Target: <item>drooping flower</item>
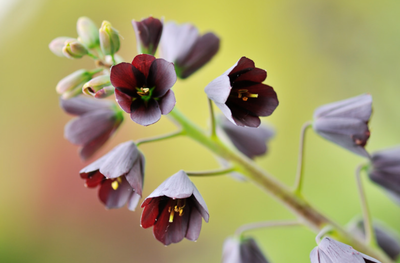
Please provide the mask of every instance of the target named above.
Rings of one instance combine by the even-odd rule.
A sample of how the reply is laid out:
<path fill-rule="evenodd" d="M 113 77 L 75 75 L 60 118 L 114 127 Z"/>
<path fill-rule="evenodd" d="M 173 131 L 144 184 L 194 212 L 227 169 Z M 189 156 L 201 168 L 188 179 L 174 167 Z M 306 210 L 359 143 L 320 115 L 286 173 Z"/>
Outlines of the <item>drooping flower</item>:
<path fill-rule="evenodd" d="M 227 118 L 233 123 L 239 126 L 258 127 L 261 122 L 259 116 L 270 116 L 279 104 L 276 93 L 273 88 L 260 82 L 265 80 L 267 75 L 266 71 L 255 67 L 254 62 L 246 57 L 242 57 L 233 67 L 229 69 L 223 74 L 215 79 L 205 87 L 205 91 L 209 99 L 213 100 Z"/>
<path fill-rule="evenodd" d="M 223 248 L 222 263 L 267 263 L 269 262 L 263 254 L 253 238 L 244 238 L 240 239 L 234 238 L 228 238 L 225 242 Z"/>
<path fill-rule="evenodd" d="M 173 64 L 163 59 L 157 59 L 150 55 L 142 54 L 135 57 L 132 63 L 121 63 L 112 67 L 110 78 L 112 84 L 115 88 L 115 93 L 117 101 L 122 109 L 126 112 L 130 114 L 131 119 L 137 123 L 146 126 L 155 123 L 160 119 L 162 114 L 168 114 L 173 108 L 175 104 L 175 97 L 171 88 L 176 81 L 176 76 Z"/>
<path fill-rule="evenodd" d="M 61 99 L 60 104 L 64 111 L 70 114 L 79 116 L 66 123 L 64 135 L 70 142 L 81 146 L 80 152 L 80 157 L 85 160 L 92 156 L 112 135 L 120 125 L 123 119 L 121 112 L 113 102 L 105 100 L 101 100 L 81 96 L 65 100 Z"/>
<path fill-rule="evenodd" d="M 267 151 L 267 144 L 270 139 L 274 136 L 274 130 L 269 126 L 265 125 L 261 125 L 257 128 L 253 128 L 236 126 L 225 117 L 221 116 L 223 118 L 219 118 L 218 124 L 222 129 L 231 141 L 236 148 L 245 155 L 250 158 L 254 158 L 255 156 L 259 156 L 264 155 Z"/>
<path fill-rule="evenodd" d="M 314 115 L 313 129 L 321 136 L 328 140 L 341 146 L 354 153 L 368 158 L 369 156 L 368 152 L 364 148 L 370 136 L 370 132 L 368 127 L 368 123 L 372 112 L 372 97 L 368 94 L 364 94 L 359 96 L 325 105 L 320 107 L 315 110 Z"/>
<path fill-rule="evenodd" d="M 92 188 L 99 186 L 99 198 L 104 205 L 109 209 L 114 208 L 119 208 L 128 203 L 128 209 L 134 211 L 142 195 L 145 161 L 143 154 L 138 150 L 133 140 L 120 144 L 114 148 L 108 153 L 80 171 L 81 178 L 85 179 L 85 186 Z"/>
<path fill-rule="evenodd" d="M 317 247 L 316 247 L 311 251 L 310 256 L 311 263 L 342 263 L 346 262 L 351 263 L 379 263 L 381 262 L 369 256 L 355 250 L 350 246 L 343 243 L 337 241 L 329 237 L 324 237 Z"/>
<path fill-rule="evenodd" d="M 174 22 L 167 22 L 164 26 L 160 44 L 161 53 L 161 57 L 174 63 L 178 77 L 183 79 L 188 77 L 203 66 L 212 59 L 219 49 L 220 39 L 214 34 L 210 32 L 200 36 L 197 28 L 190 24 L 186 24 L 178 25 Z"/>
<path fill-rule="evenodd" d="M 132 24 L 136 35 L 137 47 L 139 53 L 154 55 L 156 51 L 162 34 L 163 28 L 163 22 L 158 19 L 151 17 L 146 18 L 141 21 L 132 20 Z"/>
<path fill-rule="evenodd" d="M 202 217 L 207 223 L 209 219 L 208 210 L 204 200 L 195 186 L 190 180 L 184 171 L 181 170 L 166 180 L 144 200 L 141 206 L 144 209 L 141 218 L 141 227 L 146 228 L 153 226 L 153 233 L 156 239 L 166 245 L 179 242 L 184 238 L 193 241 L 197 240 L 200 233 L 202 222 Z"/>
<path fill-rule="evenodd" d="M 385 226 L 378 224 L 374 222 L 373 227 L 378 245 L 389 257 L 395 261 L 398 257 L 400 253 L 400 245 L 398 237 L 394 236 L 395 231 L 390 229 Z M 364 224 L 363 220 L 358 220 L 349 226 L 349 232 L 363 239 L 365 238 L 365 231 Z"/>
<path fill-rule="evenodd" d="M 374 182 L 384 188 L 393 199 L 400 205 L 400 146 L 376 152 L 373 153 L 371 157 L 371 164 L 370 168 L 368 172 L 369 178 Z"/>

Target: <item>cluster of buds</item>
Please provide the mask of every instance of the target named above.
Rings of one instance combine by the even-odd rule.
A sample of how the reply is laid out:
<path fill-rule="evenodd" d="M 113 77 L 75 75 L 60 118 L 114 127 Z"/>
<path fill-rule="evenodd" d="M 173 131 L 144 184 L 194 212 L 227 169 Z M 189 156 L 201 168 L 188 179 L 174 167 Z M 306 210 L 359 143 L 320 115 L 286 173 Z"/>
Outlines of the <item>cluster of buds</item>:
<path fill-rule="evenodd" d="M 178 132 L 157 138 L 123 142 L 101 157 L 81 170 L 80 175 L 88 188 L 98 188 L 98 197 L 107 209 L 120 208 L 127 204 L 129 210 L 134 211 L 142 198 L 145 173 L 145 156 L 139 149 L 139 144 L 165 139 L 184 134 L 202 143 L 218 154 L 224 167 L 220 170 L 202 174 L 233 174 L 242 179 L 250 173 L 258 173 L 259 168 L 247 169 L 256 165 L 251 159 L 267 154 L 267 143 L 275 134 L 274 129 L 261 123 L 260 117 L 271 116 L 279 104 L 275 89 L 264 83 L 268 72 L 255 66 L 254 61 L 243 56 L 230 68 L 210 82 L 204 89 L 209 101 L 211 116 L 211 131 L 209 135 L 185 119 L 175 108 L 177 103 L 173 88 L 176 82 L 189 77 L 209 62 L 219 50 L 220 40 L 212 31 L 201 35 L 191 23 L 180 25 L 150 17 L 139 21 L 131 20 L 136 36 L 138 53 L 129 64 L 116 54 L 120 48 L 119 33 L 108 21 L 104 21 L 99 29 L 88 17 L 81 17 L 77 23 L 78 38 L 60 37 L 52 41 L 49 46 L 51 51 L 58 56 L 76 59 L 88 56 L 94 59 L 97 68 L 90 70 L 80 69 L 60 80 L 55 89 L 61 95 L 60 104 L 66 113 L 77 116 L 65 126 L 65 136 L 70 142 L 80 146 L 80 155 L 83 160 L 91 158 L 112 136 L 123 122 L 125 112 L 129 114 L 131 120 L 142 126 L 154 125 L 164 115 L 170 114 L 180 127 Z M 391 196 L 400 203 L 400 161 L 398 148 L 379 152 L 370 155 L 365 148 L 370 135 L 368 125 L 372 110 L 372 96 L 366 94 L 322 106 L 315 110 L 312 126 L 315 132 L 324 138 L 352 152 L 369 160 L 368 173 L 372 181 L 387 189 Z M 199 237 L 203 220 L 209 222 L 209 212 L 205 201 L 188 176 L 197 174 L 180 170 L 162 183 L 141 203 L 142 213 L 140 223 L 143 228 L 153 227 L 154 237 L 165 245 L 179 242 L 185 238 L 195 242 Z M 310 255 L 311 262 L 375 262 L 379 261 L 329 237 L 325 237 Z M 240 237 L 226 239 L 222 262 L 248 262 L 269 263 L 252 237 Z M 385 249 L 385 241 L 377 242 L 393 260 L 400 254 L 400 247 Z M 296 203 L 300 186 L 292 194 L 291 204 L 300 210 L 305 203 L 302 199 Z M 219 108 L 223 115 L 215 119 L 212 104 Z M 228 140 L 228 146 L 221 139 L 224 135 Z M 283 187 L 268 183 L 266 188 L 271 187 Z M 300 213 L 305 217 L 316 213 Z M 116 103 L 109 100 L 114 95 Z M 160 58 L 156 57 L 159 48 Z M 280 197 L 284 201 L 289 199 Z"/>

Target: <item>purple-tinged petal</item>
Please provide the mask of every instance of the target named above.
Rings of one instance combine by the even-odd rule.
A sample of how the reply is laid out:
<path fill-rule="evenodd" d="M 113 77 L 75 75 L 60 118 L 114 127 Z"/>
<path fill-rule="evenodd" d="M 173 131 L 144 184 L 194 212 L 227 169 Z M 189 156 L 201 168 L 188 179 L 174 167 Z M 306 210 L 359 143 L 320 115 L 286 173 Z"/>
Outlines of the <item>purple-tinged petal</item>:
<path fill-rule="evenodd" d="M 140 54 L 135 57 L 132 62 L 132 65 L 143 74 L 147 81 L 150 69 L 150 68 L 153 62 L 156 60 L 154 56 L 145 54 Z M 144 85 L 139 83 L 134 87 L 141 87 Z"/>
<path fill-rule="evenodd" d="M 135 192 L 131 195 L 131 196 L 128 201 L 128 209 L 132 211 L 136 211 L 135 210 L 140 200 L 141 196 L 139 195 Z"/>
<path fill-rule="evenodd" d="M 144 207 L 143 211 L 141 215 L 141 227 L 146 228 L 153 226 L 157 221 L 157 218 L 159 213 L 159 209 L 160 199 L 156 198 L 146 198 L 146 199 L 141 206 L 142 208 Z"/>
<path fill-rule="evenodd" d="M 159 105 L 157 101 L 153 99 L 151 99 L 147 102 L 147 106 L 141 99 L 136 99 L 138 100 L 133 101 L 131 105 L 131 112 L 130 116 L 133 121 L 141 125 L 146 126 L 147 126 L 156 122 L 161 118 L 161 111 Z"/>
<path fill-rule="evenodd" d="M 65 100 L 61 98 L 60 99 L 60 105 L 63 110 L 68 113 L 74 115 L 82 115 L 89 112 L 94 111 L 96 111 L 100 109 L 110 109 L 113 107 L 113 103 L 107 100 L 101 100 L 93 99 L 88 97 L 80 96 L 77 97 L 72 98 Z"/>
<path fill-rule="evenodd" d="M 254 115 L 250 112 L 247 110 L 240 108 L 237 107 L 229 102 L 226 103 L 227 107 L 231 110 L 231 117 L 236 125 L 244 127 L 251 127 L 256 128 L 260 126 L 261 122 L 259 117 Z"/>
<path fill-rule="evenodd" d="M 104 133 L 98 137 L 95 138 L 91 141 L 83 146 L 79 151 L 80 158 L 83 160 L 87 160 L 89 158 L 99 149 L 103 146 L 112 135 L 115 131 L 115 129 L 112 129 L 105 133 Z"/>
<path fill-rule="evenodd" d="M 99 170 L 102 164 L 108 157 L 114 153 L 117 148 L 118 147 L 114 147 L 113 149 L 103 156 L 97 160 L 80 170 L 80 174 L 82 178 L 87 175 L 94 172 Z"/>
<path fill-rule="evenodd" d="M 172 244 L 173 243 L 177 243 L 181 241 L 185 236 L 187 232 L 189 220 L 190 210 L 194 208 L 189 207 L 185 208 L 185 209 L 182 215 L 180 216 L 176 213 L 173 219 L 173 223 L 169 223 L 169 225 L 166 230 L 166 234 L 170 236 L 168 239 L 170 239 Z"/>
<path fill-rule="evenodd" d="M 100 172 L 96 172 L 87 177 L 85 183 L 85 187 L 92 188 L 94 188 L 98 186 L 105 178 Z"/>
<path fill-rule="evenodd" d="M 132 112 L 131 111 L 132 97 L 131 97 L 128 95 L 117 89 L 115 89 L 115 94 L 117 103 L 118 103 L 122 110 L 123 110 L 128 113 Z"/>
<path fill-rule="evenodd" d="M 169 207 L 173 206 L 173 200 L 169 200 L 167 204 L 160 212 L 156 222 L 154 223 L 153 232 L 155 238 L 165 245 L 168 245 L 172 243 L 171 236 L 168 232 L 170 212 L 168 211 Z"/>
<path fill-rule="evenodd" d="M 131 186 L 140 197 L 142 196 L 142 192 L 144 177 L 144 165 L 145 167 L 144 161 L 144 157 L 139 151 L 139 156 L 137 157 L 135 162 L 130 170 L 125 176 L 127 180 Z"/>
<path fill-rule="evenodd" d="M 140 75 L 137 69 L 129 63 L 124 62 L 119 64 L 112 66 L 110 76 L 110 80 L 113 86 L 117 89 L 129 95 L 134 96 L 132 95 L 136 92 L 136 88 L 138 85 L 138 78 L 140 78 Z"/>
<path fill-rule="evenodd" d="M 160 99 L 158 102 L 160 107 L 161 113 L 163 115 L 165 115 L 171 112 L 174 107 L 176 103 L 176 101 L 174 93 L 172 90 L 168 90 L 166 94 L 162 97 Z"/>
<path fill-rule="evenodd" d="M 201 229 L 202 223 L 202 215 L 201 215 L 196 207 L 191 208 L 189 223 L 187 231 L 185 236 L 188 240 L 195 241 L 198 239 Z"/>
<path fill-rule="evenodd" d="M 163 22 L 158 19 L 152 18 L 154 17 L 150 17 L 138 22 L 132 19 L 132 24 L 136 35 L 137 47 L 139 53 L 144 53 L 154 55 L 157 49 L 161 36 L 163 28 Z"/>
<path fill-rule="evenodd" d="M 215 102 L 217 106 L 220 104 L 224 105 L 228 98 L 230 94 L 231 90 L 231 86 L 229 78 L 224 74 L 218 77 L 209 83 L 205 88 L 205 93 L 207 94 L 208 98 Z"/>
<path fill-rule="evenodd" d="M 267 263 L 269 262 L 263 254 L 253 238 L 245 238 L 241 240 L 234 238 L 227 238 L 224 243 L 222 259 L 222 263 L 245 263 L 249 262 L 254 263 Z"/>
<path fill-rule="evenodd" d="M 104 182 L 102 184 L 99 191 L 99 197 L 100 199 L 108 209 L 117 208 L 124 206 L 127 202 L 133 191 L 129 184 L 124 177 L 120 177 L 121 181 L 118 185 L 118 187 L 115 191 L 112 186 L 113 180 L 107 180 Z"/>
<path fill-rule="evenodd" d="M 199 212 L 202 216 L 204 218 L 205 222 L 208 222 L 209 220 L 209 214 L 207 206 L 204 200 L 194 184 L 192 182 L 194 188 L 193 193 L 194 199 L 193 199 Z"/>
<path fill-rule="evenodd" d="M 173 175 L 167 179 L 152 192 L 146 199 L 155 197 L 166 196 L 173 199 L 181 199 L 190 197 L 193 193 L 195 188 L 194 184 L 191 182 L 187 175 L 184 171 L 180 170 L 180 171 Z"/>
<path fill-rule="evenodd" d="M 173 63 L 167 61 L 163 59 L 156 59 L 151 65 L 149 72 L 148 79 L 147 77 L 148 83 L 148 87 L 154 87 L 153 94 L 152 92 L 152 97 L 160 97 L 164 96 L 169 89 L 174 85 L 177 79 Z"/>
<path fill-rule="evenodd" d="M 100 169 L 99 169 L 102 174 L 107 178 L 117 178 L 130 172 L 135 162 L 138 158 L 139 152 L 134 142 L 133 141 L 129 141 L 124 143 L 119 144 L 115 149 L 101 165 Z M 137 176 L 142 176 L 141 174 Z"/>
<path fill-rule="evenodd" d="M 225 241 L 223 246 L 222 263 L 245 263 L 241 261 L 240 250 L 240 242 L 238 239 L 234 238 L 227 238 Z"/>
<path fill-rule="evenodd" d="M 234 80 L 236 81 L 234 82 L 245 81 L 249 81 L 259 83 L 263 82 L 266 78 L 267 77 L 267 73 L 265 70 L 257 68 L 255 68 L 242 74 Z"/>
<path fill-rule="evenodd" d="M 249 59 L 246 57 L 241 57 L 233 69 L 229 72 L 229 76 L 233 81 L 242 74 L 255 68 L 255 64 L 254 64 L 253 60 Z"/>

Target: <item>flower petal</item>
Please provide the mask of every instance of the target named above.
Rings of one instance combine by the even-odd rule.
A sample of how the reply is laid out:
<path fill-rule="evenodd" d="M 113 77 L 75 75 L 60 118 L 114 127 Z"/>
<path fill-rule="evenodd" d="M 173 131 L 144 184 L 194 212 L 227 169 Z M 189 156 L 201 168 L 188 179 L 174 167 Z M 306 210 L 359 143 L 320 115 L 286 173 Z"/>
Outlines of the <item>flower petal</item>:
<path fill-rule="evenodd" d="M 154 87 L 153 94 L 152 92 L 152 97 L 160 97 L 164 96 L 169 89 L 173 87 L 177 79 L 173 63 L 167 61 L 163 59 L 156 59 L 151 65 L 149 72 L 148 79 L 147 77 L 148 83 L 148 87 Z"/>
<path fill-rule="evenodd" d="M 199 212 L 197 208 L 195 206 L 191 208 L 189 223 L 189 225 L 185 236 L 188 240 L 195 241 L 198 239 L 201 230 L 202 222 L 202 216 Z"/>
<path fill-rule="evenodd" d="M 146 228 L 153 226 L 157 220 L 158 215 L 159 213 L 159 209 L 160 199 L 156 198 L 146 198 L 146 199 L 141 206 L 143 208 L 144 206 L 144 208 L 141 215 L 141 227 Z"/>
<path fill-rule="evenodd" d="M 161 117 L 161 111 L 159 105 L 157 101 L 153 99 L 151 99 L 147 102 L 147 106 L 141 99 L 136 99 L 138 100 L 133 101 L 131 105 L 131 112 L 130 116 L 133 121 L 141 125 L 146 126 L 153 124 L 158 121 Z"/>
<path fill-rule="evenodd" d="M 173 200 L 169 199 L 168 203 L 164 208 L 160 208 L 160 212 L 156 222 L 154 223 L 153 232 L 155 238 L 165 245 L 168 245 L 172 243 L 171 237 L 172 237 L 168 232 L 168 228 L 170 224 L 169 221 L 170 214 L 168 210 L 170 208 L 169 207 L 173 206 Z"/>
<path fill-rule="evenodd" d="M 193 193 L 195 188 L 194 184 L 191 182 L 187 175 L 184 171 L 180 170 L 180 171 L 173 175 L 167 179 L 152 192 L 146 199 L 149 198 L 164 196 L 175 199 L 181 199 L 190 197 Z"/>
<path fill-rule="evenodd" d="M 143 82 L 143 78 L 142 73 L 131 64 L 124 62 L 113 66 L 112 65 L 110 77 L 110 80 L 113 86 L 117 89 L 131 96 L 133 96 L 136 92 L 136 87 L 141 86 L 140 84 Z"/>
<path fill-rule="evenodd" d="M 243 240 L 241 240 L 240 249 L 240 254 L 242 262 L 263 263 L 268 263 L 268 261 L 263 254 L 257 244 L 253 238 L 247 238 Z"/>
<path fill-rule="evenodd" d="M 99 191 L 99 197 L 102 202 L 103 202 L 108 209 L 117 208 L 124 206 L 127 202 L 133 191 L 129 184 L 124 177 L 121 177 L 121 183 L 119 183 L 118 187 L 115 191 L 111 185 L 113 182 L 113 180 L 107 180 L 101 184 Z"/>
<path fill-rule="evenodd" d="M 255 68 L 255 64 L 254 64 L 253 60 L 249 59 L 246 57 L 241 57 L 233 69 L 230 71 L 229 76 L 232 80 L 235 80 L 239 75 L 251 70 Z"/>
<path fill-rule="evenodd" d="M 205 93 L 207 94 L 208 98 L 215 102 L 218 106 L 218 102 L 220 104 L 225 104 L 230 94 L 231 90 L 231 86 L 230 81 L 227 75 L 223 74 L 212 81 L 205 87 Z"/>
<path fill-rule="evenodd" d="M 111 101 L 94 99 L 89 97 L 81 96 L 77 96 L 79 97 L 75 97 L 68 99 L 64 99 L 60 98 L 60 105 L 63 110 L 68 113 L 74 115 L 82 115 L 89 112 L 94 111 L 101 109 L 110 109 L 113 107 L 113 103 Z"/>
<path fill-rule="evenodd" d="M 255 68 L 242 74 L 238 77 L 235 79 L 235 83 L 239 82 L 240 81 L 249 81 L 259 83 L 263 82 L 266 78 L 267 76 L 267 72 L 264 70 L 259 68 Z"/>
<path fill-rule="evenodd" d="M 154 56 L 145 54 L 140 54 L 135 57 L 132 62 L 133 67 L 134 67 L 138 70 L 143 74 L 145 79 L 147 80 L 152 63 L 156 60 Z M 140 85 L 136 85 L 135 87 L 140 87 L 144 86 L 144 83 L 140 83 Z"/>
<path fill-rule="evenodd" d="M 132 211 L 136 211 L 135 210 L 141 198 L 140 194 L 139 196 L 135 191 L 131 196 L 128 201 L 128 209 Z"/>
<path fill-rule="evenodd" d="M 142 196 L 142 190 L 144 178 L 144 157 L 139 151 L 139 155 L 136 159 L 136 161 L 133 165 L 129 172 L 125 176 L 127 180 L 131 186 L 140 197 Z"/>
<path fill-rule="evenodd" d="M 128 113 L 132 112 L 131 111 L 131 107 L 132 101 L 133 98 L 128 95 L 117 89 L 115 89 L 115 95 L 117 103 L 118 103 L 122 110 L 123 110 Z"/>
<path fill-rule="evenodd" d="M 158 19 L 151 17 L 149 17 L 139 22 L 132 19 L 132 23 L 136 35 L 137 47 L 139 53 L 144 53 L 154 55 L 156 51 L 161 37 L 163 26 L 162 22 Z"/>
<path fill-rule="evenodd" d="M 260 126 L 261 122 L 259 117 L 254 115 L 250 112 L 249 111 L 236 106 L 237 105 L 232 104 L 229 102 L 225 103 L 231 111 L 231 117 L 236 125 L 244 127 L 251 127 L 255 128 L 259 126 Z"/>
<path fill-rule="evenodd" d="M 97 171 L 98 172 L 96 172 L 92 174 L 86 179 L 85 183 L 85 187 L 92 188 L 94 188 L 98 186 L 105 178 L 101 173 Z"/>
<path fill-rule="evenodd" d="M 175 215 L 173 219 L 173 222 L 169 224 L 168 228 L 166 230 L 166 234 L 170 237 L 167 239 L 171 240 L 171 243 L 177 243 L 181 241 L 185 236 L 187 232 L 188 226 L 191 207 L 190 206 L 186 208 L 185 208 L 183 213 L 180 217 L 178 213 L 175 213 Z"/>
<path fill-rule="evenodd" d="M 166 94 L 162 97 L 160 99 L 158 102 L 160 107 L 161 113 L 163 115 L 165 115 L 171 112 L 174 107 L 176 103 L 174 92 L 170 89 L 171 90 L 168 90 Z"/>

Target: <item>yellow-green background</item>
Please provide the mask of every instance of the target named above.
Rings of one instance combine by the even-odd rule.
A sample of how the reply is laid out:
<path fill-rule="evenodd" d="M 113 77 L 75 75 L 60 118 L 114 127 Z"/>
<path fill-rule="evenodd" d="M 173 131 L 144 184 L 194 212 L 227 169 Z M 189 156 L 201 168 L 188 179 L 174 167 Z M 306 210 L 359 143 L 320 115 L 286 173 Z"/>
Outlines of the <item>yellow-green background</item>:
<path fill-rule="evenodd" d="M 131 19 L 139 20 L 150 15 L 170 21 L 191 22 L 202 32 L 213 31 L 222 39 L 220 51 L 210 63 L 188 79 L 177 83 L 174 88 L 178 107 L 197 123 L 206 129 L 208 120 L 207 102 L 203 89 L 213 79 L 230 67 L 243 55 L 253 59 L 257 66 L 268 71 L 267 83 L 275 88 L 281 103 L 273 115 L 263 120 L 276 126 L 277 136 L 271 143 L 268 156 L 256 159 L 259 164 L 287 184 L 293 184 L 296 167 L 300 125 L 312 117 L 313 110 L 320 105 L 368 92 L 372 94 L 374 110 L 371 125 L 371 137 L 366 149 L 372 151 L 400 144 L 400 2 L 395 0 L 369 1 L 348 1 L 344 0 L 226 1 L 205 0 L 201 1 L 165 0 L 154 1 L 26 0 L 1 0 L 0 5 L 0 178 L 0 262 L 97 262 L 220 262 L 223 240 L 242 224 L 254 221 L 289 219 L 294 217 L 270 197 L 250 183 L 241 183 L 224 176 L 193 179 L 208 205 L 211 220 L 203 226 L 197 243 L 186 241 L 166 247 L 153 238 L 152 230 L 139 228 L 141 208 L 132 213 L 125 208 L 106 211 L 97 198 L 97 191 L 84 188 L 78 173 L 87 163 L 82 163 L 77 156 L 77 148 L 63 138 L 63 127 L 70 118 L 59 107 L 55 86 L 61 78 L 80 68 L 92 68 L 91 59 L 72 60 L 57 57 L 48 50 L 48 43 L 57 36 L 76 36 L 76 20 L 81 16 L 88 16 L 100 26 L 102 20 L 109 20 L 123 37 L 120 54 L 129 62 L 137 53 Z M 306 147 L 304 194 L 314 206 L 344 225 L 360 211 L 353 173 L 355 168 L 363 159 L 318 137 L 311 132 Z M 179 138 L 141 147 L 146 157 L 145 197 L 152 192 L 162 181 L 180 169 L 191 171 L 218 168 L 218 163 L 203 147 L 184 138 Z M 308 254 L 315 245 L 314 234 L 302 226 L 285 229 L 270 229 L 251 232 L 272 262 L 309 262 Z M 147 127 L 136 126 L 127 115 L 123 126 L 96 156 L 100 156 L 120 142 L 161 134 L 175 129 L 165 116 L 157 124 Z M 400 231 L 400 209 L 376 186 L 365 180 L 373 216 Z"/>

